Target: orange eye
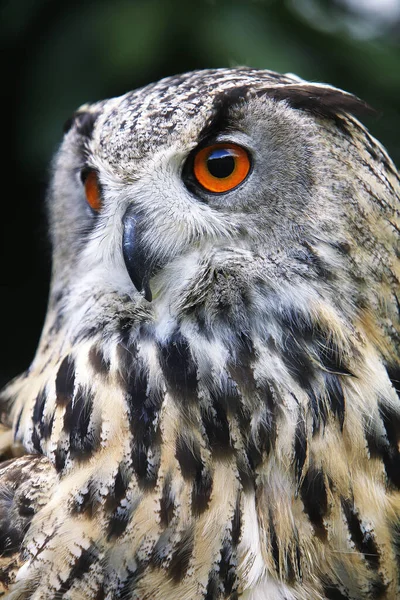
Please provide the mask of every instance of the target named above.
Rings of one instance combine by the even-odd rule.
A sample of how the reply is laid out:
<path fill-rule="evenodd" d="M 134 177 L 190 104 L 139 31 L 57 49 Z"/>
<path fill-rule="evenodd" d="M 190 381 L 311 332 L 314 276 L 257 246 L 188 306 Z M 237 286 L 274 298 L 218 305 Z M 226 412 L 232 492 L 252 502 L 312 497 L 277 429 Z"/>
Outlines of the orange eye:
<path fill-rule="evenodd" d="M 240 184 L 245 179 L 249 172 L 251 164 L 249 156 L 246 150 L 236 144 L 222 143 L 218 143 L 201 149 L 196 155 L 194 159 L 194 175 L 200 185 L 207 190 L 213 192 L 225 192 L 231 190 Z"/>
<path fill-rule="evenodd" d="M 102 203 L 100 187 L 97 174 L 94 170 L 89 171 L 84 180 L 84 185 L 87 202 L 92 209 L 97 212 L 101 209 Z"/>

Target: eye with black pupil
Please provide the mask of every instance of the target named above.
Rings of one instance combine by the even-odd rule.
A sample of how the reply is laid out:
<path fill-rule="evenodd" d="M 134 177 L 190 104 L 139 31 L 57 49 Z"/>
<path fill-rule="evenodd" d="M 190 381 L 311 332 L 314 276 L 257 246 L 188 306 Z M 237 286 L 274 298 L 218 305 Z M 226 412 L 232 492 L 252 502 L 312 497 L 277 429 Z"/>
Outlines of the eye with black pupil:
<path fill-rule="evenodd" d="M 208 157 L 207 162 L 207 166 L 208 170 L 213 177 L 221 178 L 225 178 L 232 174 L 235 168 L 235 159 L 229 151 L 224 149 L 217 149 L 212 151 Z"/>
<path fill-rule="evenodd" d="M 244 181 L 250 172 L 251 162 L 251 158 L 249 152 L 244 148 L 237 144 L 229 142 L 219 142 L 196 150 L 191 161 L 187 164 L 190 170 L 190 174 L 202 189 L 215 194 L 222 193 L 232 190 Z"/>
<path fill-rule="evenodd" d="M 99 212 L 102 207 L 102 201 L 101 186 L 99 181 L 98 174 L 95 170 L 88 168 L 84 168 L 81 172 L 81 178 L 84 188 L 86 198 L 87 202 L 91 209 L 95 212 Z"/>

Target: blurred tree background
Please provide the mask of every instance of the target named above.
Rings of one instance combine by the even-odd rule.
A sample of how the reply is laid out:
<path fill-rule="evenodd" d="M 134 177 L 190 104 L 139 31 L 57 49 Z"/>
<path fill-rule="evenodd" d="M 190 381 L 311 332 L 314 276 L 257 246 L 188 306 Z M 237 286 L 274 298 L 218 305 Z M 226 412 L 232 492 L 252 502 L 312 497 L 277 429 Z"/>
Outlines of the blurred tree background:
<path fill-rule="evenodd" d="M 83 103 L 121 94 L 167 75 L 200 68 L 242 65 L 295 73 L 306 79 L 331 83 L 363 98 L 378 110 L 378 116 L 365 121 L 373 134 L 386 146 L 396 163 L 400 166 L 400 43 L 400 0 L 167 0 L 83 0 L 78 3 L 50 0 L 4 0 L 0 10 L 3 52 L 2 98 L 3 182 L 1 231 L 2 259 L 1 293 L 2 303 L 1 322 L 2 334 L 0 372 L 0 385 L 27 367 L 34 355 L 45 313 L 50 271 L 50 256 L 44 212 L 44 202 L 51 158 L 60 141 L 64 122 Z"/>

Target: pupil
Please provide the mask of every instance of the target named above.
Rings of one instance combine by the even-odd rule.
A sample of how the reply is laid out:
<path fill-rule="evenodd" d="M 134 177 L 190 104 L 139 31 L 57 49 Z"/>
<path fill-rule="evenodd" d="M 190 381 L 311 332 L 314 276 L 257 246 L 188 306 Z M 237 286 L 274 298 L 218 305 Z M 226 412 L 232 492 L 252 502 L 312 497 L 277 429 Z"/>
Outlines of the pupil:
<path fill-rule="evenodd" d="M 235 168 L 235 159 L 233 155 L 226 150 L 222 149 L 213 150 L 207 160 L 207 166 L 210 174 L 217 178 L 225 178 L 232 174 Z"/>

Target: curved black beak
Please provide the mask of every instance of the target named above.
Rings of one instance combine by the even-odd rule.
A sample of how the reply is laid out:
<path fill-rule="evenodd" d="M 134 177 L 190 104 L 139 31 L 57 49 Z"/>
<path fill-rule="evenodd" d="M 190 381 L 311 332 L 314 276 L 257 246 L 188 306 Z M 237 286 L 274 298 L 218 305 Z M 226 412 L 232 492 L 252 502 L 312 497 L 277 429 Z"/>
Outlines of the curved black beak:
<path fill-rule="evenodd" d="M 141 218 L 134 214 L 132 210 L 128 208 L 123 218 L 123 226 L 122 249 L 124 261 L 131 280 L 139 292 L 143 292 L 145 299 L 150 302 L 152 301 L 152 294 L 149 285 L 149 281 L 151 273 L 151 267 L 148 255 L 146 253 L 141 238 Z"/>

